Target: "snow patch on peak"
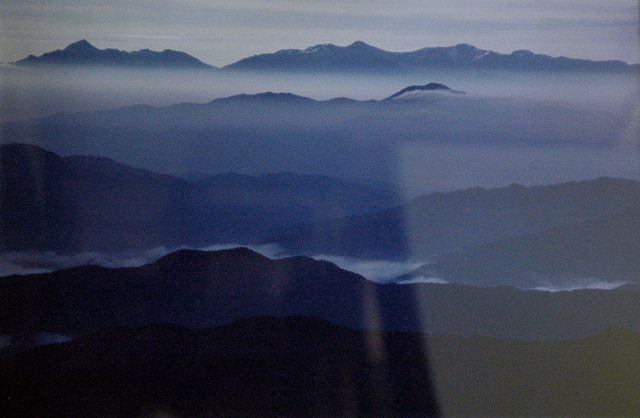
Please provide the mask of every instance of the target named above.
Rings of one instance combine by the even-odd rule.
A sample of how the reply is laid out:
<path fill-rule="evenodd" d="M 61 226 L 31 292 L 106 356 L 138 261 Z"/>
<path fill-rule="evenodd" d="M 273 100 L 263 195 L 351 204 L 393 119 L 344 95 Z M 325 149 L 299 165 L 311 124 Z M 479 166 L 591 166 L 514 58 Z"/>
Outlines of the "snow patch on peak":
<path fill-rule="evenodd" d="M 321 44 L 317 45 L 307 48 L 305 50 L 301 51 L 306 54 L 314 53 L 324 51 L 332 47 L 334 45 L 327 43 L 325 44 Z"/>
<path fill-rule="evenodd" d="M 474 57 L 475 60 L 477 60 L 481 59 L 486 56 L 491 52 L 487 50 L 478 50 Z"/>

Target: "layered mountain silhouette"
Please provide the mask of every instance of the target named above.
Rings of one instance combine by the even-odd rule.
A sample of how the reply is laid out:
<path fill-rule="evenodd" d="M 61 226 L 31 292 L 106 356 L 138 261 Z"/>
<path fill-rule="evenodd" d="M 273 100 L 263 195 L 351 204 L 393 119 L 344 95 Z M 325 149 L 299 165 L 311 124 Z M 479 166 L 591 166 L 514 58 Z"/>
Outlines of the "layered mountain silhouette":
<path fill-rule="evenodd" d="M 570 107 L 536 101 L 457 94 L 444 94 L 444 90 L 435 90 L 417 100 L 399 100 L 361 101 L 342 99 L 320 101 L 287 93 L 264 93 L 220 98 L 205 104 L 184 104 L 162 107 L 140 105 L 98 112 L 65 113 L 35 120 L 0 124 L 0 141 L 4 143 L 31 143 L 63 155 L 97 155 L 111 158 L 126 164 L 168 174 L 192 172 L 241 172 L 254 175 L 281 171 L 315 173 L 350 179 L 361 178 L 387 183 L 394 183 L 399 176 L 400 156 L 407 147 L 514 146 L 519 150 L 541 146 L 593 150 L 605 149 L 615 146 L 619 138 L 624 137 L 628 121 L 625 115 Z"/>
<path fill-rule="evenodd" d="M 493 189 L 474 188 L 445 193 L 434 193 L 418 197 L 407 204 L 376 213 L 296 226 L 275 231 L 266 237 L 264 241 L 277 242 L 286 247 L 312 254 L 334 254 L 370 258 L 399 259 L 416 258 L 426 260 L 435 256 L 455 252 L 507 238 L 530 234 L 541 234 L 551 228 L 563 226 L 575 232 L 573 237 L 556 235 L 557 247 L 573 248 L 589 242 L 587 230 L 573 227 L 581 222 L 594 221 L 600 225 L 601 233 L 609 239 L 621 232 L 620 222 L 608 223 L 607 216 L 620 216 L 634 226 L 639 220 L 632 209 L 640 199 L 640 182 L 623 179 L 600 178 L 595 180 L 529 187 L 517 185 Z M 626 251 L 634 251 L 640 244 L 636 236 L 625 234 L 629 248 L 621 250 L 620 257 Z M 611 254 L 606 259 L 612 262 L 621 261 L 609 248 L 600 255 Z M 584 257 L 578 257 L 572 262 L 580 264 Z M 592 243 L 593 248 L 605 239 Z M 544 258 L 538 258 L 538 262 L 543 263 Z"/>
<path fill-rule="evenodd" d="M 17 65 L 34 66 L 50 66 L 57 65 L 121 67 L 134 68 L 201 69 L 211 69 L 215 68 L 183 52 L 166 49 L 160 52 L 143 49 L 138 51 L 128 52 L 115 49 L 98 49 L 86 40 L 80 40 L 69 45 L 64 49 L 48 52 L 40 56 L 31 55 L 16 62 Z"/>
<path fill-rule="evenodd" d="M 453 282 L 480 285 L 509 285 L 523 288 L 550 285 L 566 287 L 591 279 L 606 283 L 635 282 L 640 268 L 639 212 L 640 182 L 608 178 L 546 186 L 487 189 L 477 188 L 422 196 L 398 207 L 399 197 L 382 189 L 321 176 L 304 176 L 282 173 L 257 177 L 228 173 L 193 182 L 136 169 L 99 157 L 61 157 L 35 146 L 17 144 L 0 146 L 2 204 L 0 222 L 2 251 L 51 250 L 60 252 L 141 250 L 155 247 L 198 246 L 234 242 L 279 244 L 293 254 L 328 254 L 373 259 L 414 259 L 433 262 L 409 277 L 436 277 Z"/>
<path fill-rule="evenodd" d="M 637 360 L 640 337 L 637 332 L 616 328 L 608 329 L 587 339 L 525 342 L 483 337 L 464 337 L 391 332 L 363 332 L 339 327 L 318 319 L 297 316 L 284 318 L 257 317 L 210 329 L 193 330 L 167 325 L 111 329 L 64 344 L 56 344 L 13 355 L 0 356 L 0 377 L 5 389 L 0 404 L 9 415 L 48 415 L 52 409 L 63 415 L 148 415 L 154 413 L 167 413 L 183 415 L 365 415 L 422 416 L 440 414 L 459 416 L 585 416 L 633 416 L 640 406 L 636 391 L 640 378 L 640 364 Z"/>
<path fill-rule="evenodd" d="M 640 64 L 629 65 L 621 61 L 595 61 L 562 57 L 553 57 L 519 49 L 510 54 L 502 54 L 477 48 L 468 44 L 460 44 L 449 47 L 431 47 L 409 52 L 390 52 L 374 47 L 358 40 L 349 46 L 342 47 L 331 44 L 316 45 L 303 50 L 287 49 L 269 54 L 261 54 L 246 58 L 223 68 L 225 69 L 251 71 L 340 72 L 374 72 L 387 73 L 410 72 L 415 73 L 435 69 L 463 69 L 554 72 L 552 71 L 594 71 L 615 72 L 636 71 L 640 69 Z"/>
<path fill-rule="evenodd" d="M 535 283 L 552 287 L 561 283 L 581 285 L 586 281 L 615 282 L 637 282 L 640 272 L 640 207 L 635 206 L 595 220 L 583 221 L 567 226 L 556 227 L 539 233 L 501 240 L 465 251 L 441 257 L 433 264 L 424 267 L 411 276 L 438 277 L 457 282 L 484 285 L 510 284 L 520 287 L 531 286 Z"/>
<path fill-rule="evenodd" d="M 41 332 L 77 336 L 113 327 L 137 327 L 157 323 L 169 323 L 190 327 L 207 327 L 257 315 L 287 316 L 295 314 L 318 317 L 338 325 L 364 329 L 379 329 L 461 335 L 482 335 L 524 339 L 555 339 L 585 337 L 613 326 L 640 330 L 640 293 L 637 287 L 622 287 L 612 290 L 584 290 L 554 293 L 539 291 L 524 291 L 506 287 L 484 288 L 456 285 L 416 284 L 411 285 L 377 284 L 325 261 L 318 261 L 305 257 L 270 259 L 244 248 L 212 252 L 185 250 L 175 252 L 142 267 L 113 269 L 95 266 L 83 266 L 50 273 L 0 278 L 0 299 L 4 302 L 0 314 L 0 334 L 11 334 L 14 350 L 31 345 L 30 337 Z"/>
<path fill-rule="evenodd" d="M 374 211 L 398 202 L 398 198 L 392 193 L 372 187 L 321 176 L 305 176 L 283 173 L 255 177 L 229 173 L 209 177 L 193 182 L 129 167 L 105 158 L 86 156 L 62 157 L 33 145 L 11 144 L 0 146 L 0 247 L 3 251 L 26 250 L 43 250 L 74 251 L 143 249 L 157 246 L 198 245 L 246 239 L 261 230 L 289 224 L 339 216 L 349 213 Z"/>

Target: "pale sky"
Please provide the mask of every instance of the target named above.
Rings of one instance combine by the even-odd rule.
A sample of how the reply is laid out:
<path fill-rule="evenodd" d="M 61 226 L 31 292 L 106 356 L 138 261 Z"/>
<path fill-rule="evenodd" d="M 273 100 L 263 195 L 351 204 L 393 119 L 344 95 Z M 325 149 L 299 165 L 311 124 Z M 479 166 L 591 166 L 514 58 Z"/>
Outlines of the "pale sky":
<path fill-rule="evenodd" d="M 466 43 L 503 53 L 525 48 L 538 53 L 600 60 L 617 59 L 632 63 L 639 62 L 639 2 L 635 0 L 511 0 L 484 1 L 472 0 L 405 1 L 369 0 L 90 0 L 2 0 L 0 7 L 0 62 L 7 62 L 61 48 L 79 39 L 86 39 L 99 48 L 115 48 L 128 51 L 146 48 L 155 50 L 172 49 L 184 51 L 212 65 L 222 66 L 251 55 L 289 48 L 304 48 L 321 43 L 344 45 L 360 40 L 389 51 L 408 51 L 428 47 Z"/>

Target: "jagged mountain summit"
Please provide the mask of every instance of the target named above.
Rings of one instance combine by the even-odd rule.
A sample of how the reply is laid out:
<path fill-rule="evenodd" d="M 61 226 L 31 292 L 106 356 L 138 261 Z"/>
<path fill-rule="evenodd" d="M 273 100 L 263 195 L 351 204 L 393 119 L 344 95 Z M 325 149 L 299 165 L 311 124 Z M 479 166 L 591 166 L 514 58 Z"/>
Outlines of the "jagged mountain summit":
<path fill-rule="evenodd" d="M 31 55 L 14 63 L 18 65 L 56 65 L 126 67 L 161 68 L 200 69 L 215 69 L 211 66 L 184 52 L 166 49 L 160 52 L 147 49 L 129 52 L 113 49 L 99 49 L 85 39 L 69 44 L 66 48 L 48 52 L 40 56 Z"/>
<path fill-rule="evenodd" d="M 503 54 L 488 50 L 484 50 L 468 44 L 460 44 L 448 47 L 429 47 L 409 52 L 389 52 L 358 41 L 344 47 L 328 44 L 316 45 L 303 50 L 293 49 L 286 49 L 271 53 L 255 55 L 239 61 L 222 68 L 230 70 L 256 71 L 336 72 L 413 73 L 435 69 L 464 69 L 553 72 L 557 71 L 596 72 L 627 72 L 640 70 L 640 64 L 630 65 L 622 61 L 613 60 L 607 61 L 596 61 L 563 57 L 554 57 L 525 50 L 514 51 L 510 54 Z"/>

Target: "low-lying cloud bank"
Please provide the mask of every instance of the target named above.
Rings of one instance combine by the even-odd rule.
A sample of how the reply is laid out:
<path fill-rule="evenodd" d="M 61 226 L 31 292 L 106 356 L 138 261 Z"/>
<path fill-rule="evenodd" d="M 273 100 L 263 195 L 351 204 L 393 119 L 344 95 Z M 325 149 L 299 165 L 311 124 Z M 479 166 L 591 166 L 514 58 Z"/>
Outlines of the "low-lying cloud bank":
<path fill-rule="evenodd" d="M 441 284 L 449 284 L 450 282 L 444 279 L 438 277 L 432 276 L 426 277 L 421 275 L 416 277 L 404 280 L 398 281 L 397 284 L 411 284 L 420 283 Z"/>
<path fill-rule="evenodd" d="M 318 255 L 311 257 L 317 260 L 323 260 L 335 264 L 341 268 L 361 275 L 370 280 L 379 283 L 384 283 L 389 282 L 400 276 L 407 274 L 421 266 L 424 263 L 410 262 L 403 262 L 383 260 L 365 260 L 345 257 L 326 255 Z"/>
<path fill-rule="evenodd" d="M 588 289 L 595 290 L 611 290 L 631 283 L 630 282 L 622 281 L 605 281 L 597 279 L 584 279 L 579 281 L 565 284 L 555 284 L 543 285 L 531 288 L 526 290 L 533 290 L 551 292 L 556 292 L 580 290 Z"/>

